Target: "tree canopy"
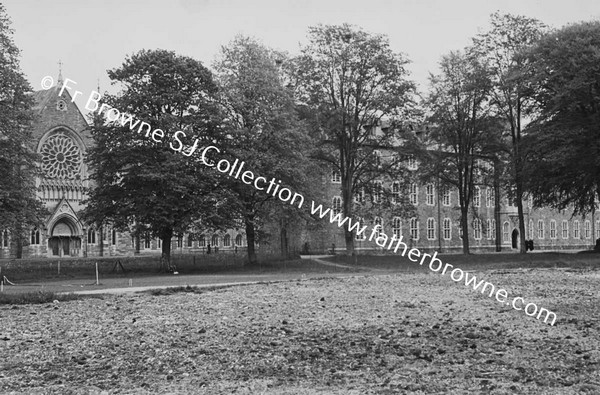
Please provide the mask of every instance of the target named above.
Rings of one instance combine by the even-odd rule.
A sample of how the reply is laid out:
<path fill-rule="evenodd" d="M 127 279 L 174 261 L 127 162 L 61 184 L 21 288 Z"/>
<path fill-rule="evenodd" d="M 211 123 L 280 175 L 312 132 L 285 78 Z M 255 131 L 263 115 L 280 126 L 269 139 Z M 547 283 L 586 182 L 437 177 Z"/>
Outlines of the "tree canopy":
<path fill-rule="evenodd" d="M 13 234 L 11 238 L 16 245 L 17 257 L 21 257 L 22 247 L 28 239 L 28 235 L 31 227 L 40 225 L 46 212 L 36 195 L 35 182 L 35 176 L 38 170 L 36 164 L 37 156 L 34 149 L 31 128 L 31 123 L 34 116 L 32 110 L 33 101 L 31 93 L 31 88 L 20 70 L 19 61 L 19 50 L 14 44 L 10 27 L 10 21 L 2 4 L 0 4 L 0 87 L 0 155 L 0 166 L 2 173 L 0 180 L 0 222 L 3 230 L 8 230 Z"/>
<path fill-rule="evenodd" d="M 170 260 L 171 238 L 176 235 L 195 227 L 208 228 L 221 228 L 232 224 L 227 208 L 227 192 L 222 187 L 225 178 L 202 163 L 198 155 L 187 156 L 193 149 L 195 142 L 200 146 L 222 142 L 222 115 L 216 99 L 218 88 L 209 70 L 196 60 L 164 50 L 142 50 L 126 59 L 121 67 L 109 71 L 110 79 L 121 87 L 121 94 L 114 96 L 105 95 L 104 99 L 110 106 L 147 123 L 154 129 L 163 130 L 165 138 L 158 141 L 148 137 L 119 120 L 108 122 L 97 114 L 92 133 L 96 144 L 89 152 L 89 164 L 96 187 L 92 190 L 84 216 L 87 221 L 98 224 L 112 223 L 116 228 L 132 230 L 133 234 L 160 238 L 162 242 L 162 268 L 167 271 L 177 270 Z M 175 135 L 186 147 L 177 147 Z M 172 146 L 183 150 L 176 153 Z"/>
<path fill-rule="evenodd" d="M 570 25 L 549 34 L 542 39 L 529 51 L 525 54 L 531 63 L 531 70 L 528 81 L 532 87 L 535 106 L 532 112 L 533 121 L 528 128 L 531 133 L 528 144 L 531 148 L 528 153 L 527 174 L 528 187 L 533 193 L 536 206 L 549 205 L 561 210 L 572 206 L 576 213 L 584 214 L 596 210 L 600 192 L 600 22 L 594 21 Z"/>
<path fill-rule="evenodd" d="M 353 196 L 363 188 L 377 193 L 377 182 L 387 174 L 397 174 L 400 169 L 399 164 L 403 158 L 399 155 L 386 155 L 386 159 L 379 160 L 378 154 L 392 151 L 399 140 L 398 133 L 402 127 L 396 122 L 401 119 L 405 121 L 413 107 L 412 96 L 414 85 L 407 79 L 408 73 L 404 66 L 409 62 L 404 55 L 392 51 L 387 36 L 369 33 L 348 24 L 340 25 L 319 25 L 309 29 L 308 44 L 302 48 L 301 54 L 294 59 L 292 83 L 295 87 L 296 99 L 300 106 L 304 107 L 303 114 L 310 121 L 316 148 L 313 157 L 326 165 L 328 172 L 335 171 L 341 175 L 342 214 L 350 219 L 353 215 Z M 354 253 L 354 233 L 345 228 L 345 240 L 347 253 Z M 382 134 L 372 133 L 383 120 L 391 123 Z"/>

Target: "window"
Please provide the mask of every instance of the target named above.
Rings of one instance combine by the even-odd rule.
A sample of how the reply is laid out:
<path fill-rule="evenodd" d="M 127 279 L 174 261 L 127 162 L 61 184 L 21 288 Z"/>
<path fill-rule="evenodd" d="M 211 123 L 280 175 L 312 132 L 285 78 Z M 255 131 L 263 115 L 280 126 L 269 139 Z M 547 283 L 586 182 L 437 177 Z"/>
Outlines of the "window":
<path fill-rule="evenodd" d="M 111 243 L 112 245 L 116 245 L 117 243 L 117 233 L 115 229 L 113 228 L 111 232 Z"/>
<path fill-rule="evenodd" d="M 331 182 L 334 183 L 341 183 L 341 177 L 340 173 L 335 170 L 332 170 L 331 178 Z"/>
<path fill-rule="evenodd" d="M 563 239 L 567 239 L 569 237 L 568 235 L 568 231 L 569 225 L 568 227 L 568 222 L 567 220 L 563 220 L 562 223 L 562 237 Z"/>
<path fill-rule="evenodd" d="M 552 239 L 556 239 L 557 237 L 556 221 L 555 220 L 551 220 L 550 223 L 550 238 Z"/>
<path fill-rule="evenodd" d="M 162 242 L 161 238 L 156 238 L 156 240 L 157 248 L 160 249 L 162 248 Z"/>
<path fill-rule="evenodd" d="M 40 243 L 40 233 L 39 229 L 35 228 L 34 228 L 31 233 L 31 245 L 39 245 Z"/>
<path fill-rule="evenodd" d="M 491 219 L 487 219 L 486 224 L 485 232 L 486 234 L 486 238 L 487 240 L 491 240 L 492 238 L 492 228 Z"/>
<path fill-rule="evenodd" d="M 393 204 L 397 204 L 400 203 L 400 185 L 398 181 L 394 181 L 392 185 L 392 202 Z"/>
<path fill-rule="evenodd" d="M 410 230 L 411 238 L 414 240 L 418 240 L 419 238 L 419 223 L 417 219 L 413 217 L 413 218 L 410 219 Z"/>
<path fill-rule="evenodd" d="M 529 194 L 528 199 L 528 208 L 531 209 L 532 209 L 533 205 L 533 195 L 531 194 Z"/>
<path fill-rule="evenodd" d="M 585 237 L 586 239 L 590 239 L 591 237 L 591 222 L 588 220 L 587 219 L 584 223 L 584 227 Z"/>
<path fill-rule="evenodd" d="M 375 239 L 379 238 L 383 229 L 382 226 L 382 219 L 379 217 L 375 217 L 374 222 Z"/>
<path fill-rule="evenodd" d="M 108 227 L 103 227 L 101 228 L 102 236 L 103 241 L 108 242 L 108 233 L 109 235 Z"/>
<path fill-rule="evenodd" d="M 3 230 L 1 236 L 1 238 L 0 243 L 2 248 L 9 248 L 9 231 L 7 230 Z"/>
<path fill-rule="evenodd" d="M 598 239 L 600 238 L 600 221 L 596 221 L 595 226 L 595 231 L 596 235 L 595 238 Z"/>
<path fill-rule="evenodd" d="M 474 207 L 480 207 L 481 203 L 481 190 L 479 186 L 475 186 L 474 188 L 473 197 L 473 201 Z"/>
<path fill-rule="evenodd" d="M 508 221 L 505 221 L 503 224 L 503 240 L 504 242 L 508 242 L 510 241 L 509 236 L 509 226 L 510 226 Z"/>
<path fill-rule="evenodd" d="M 449 187 L 445 187 L 443 191 L 442 202 L 444 206 L 450 206 L 451 204 L 451 192 Z"/>
<path fill-rule="evenodd" d="M 151 247 L 151 241 L 149 233 L 146 233 L 144 237 L 144 249 L 150 249 Z"/>
<path fill-rule="evenodd" d="M 375 181 L 373 185 L 373 193 L 372 195 L 373 203 L 380 203 L 382 199 L 382 181 Z"/>
<path fill-rule="evenodd" d="M 427 221 L 427 236 L 428 240 L 435 240 L 435 230 L 436 232 L 435 222 L 434 218 L 428 218 Z"/>
<path fill-rule="evenodd" d="M 410 188 L 409 198 L 411 204 L 416 205 L 418 204 L 418 187 L 416 183 L 411 183 L 409 188 Z"/>
<path fill-rule="evenodd" d="M 545 233 L 545 228 L 544 230 L 545 225 L 543 220 L 538 220 L 538 238 L 540 239 L 544 239 Z"/>
<path fill-rule="evenodd" d="M 241 234 L 238 234 L 235 239 L 235 245 L 237 246 L 241 246 L 243 242 L 243 238 Z"/>
<path fill-rule="evenodd" d="M 494 207 L 495 204 L 494 203 L 495 198 L 494 195 L 494 189 L 489 187 L 487 187 L 486 190 L 486 207 Z"/>
<path fill-rule="evenodd" d="M 396 239 L 400 239 L 401 235 L 401 218 L 397 217 L 394 217 L 393 220 L 392 224 L 393 234 L 394 235 Z"/>
<path fill-rule="evenodd" d="M 182 248 L 183 242 L 183 237 L 180 233 L 180 235 L 178 235 L 177 240 L 177 248 Z"/>
<path fill-rule="evenodd" d="M 231 245 L 231 236 L 228 234 L 226 234 L 223 239 L 223 246 L 226 247 L 230 247 Z"/>
<path fill-rule="evenodd" d="M 417 162 L 414 156 L 409 156 L 407 160 L 407 166 L 409 170 L 417 170 L 418 167 Z"/>
<path fill-rule="evenodd" d="M 357 192 L 355 193 L 354 198 L 354 202 L 357 203 L 363 203 L 364 201 L 364 188 L 362 188 Z"/>
<path fill-rule="evenodd" d="M 450 240 L 451 238 L 451 222 L 450 218 L 444 218 L 443 223 L 443 236 L 445 240 Z"/>
<path fill-rule="evenodd" d="M 496 239 L 496 221 L 494 218 L 492 221 L 491 229 L 492 239 Z"/>
<path fill-rule="evenodd" d="M 575 220 L 573 226 L 573 236 L 575 239 L 579 239 L 580 237 L 580 224 L 578 220 Z"/>
<path fill-rule="evenodd" d="M 474 239 L 477 240 L 481 240 L 482 236 L 482 224 L 480 219 L 478 218 L 477 218 L 473 221 Z"/>
<path fill-rule="evenodd" d="M 373 151 L 373 165 L 376 167 L 380 167 L 382 162 L 381 161 L 381 154 L 378 150 L 374 150 L 376 151 Z"/>
<path fill-rule="evenodd" d="M 534 237 L 534 223 L 533 219 L 530 219 L 528 229 L 528 239 L 532 240 Z"/>
<path fill-rule="evenodd" d="M 193 247 L 193 237 L 192 235 L 188 235 L 187 242 L 187 247 Z"/>
<path fill-rule="evenodd" d="M 334 198 L 333 196 L 332 203 L 333 213 L 336 214 L 337 214 L 341 213 L 342 209 L 342 202 L 341 197 L 337 196 L 335 196 Z"/>
<path fill-rule="evenodd" d="M 463 236 L 463 230 L 462 225 L 460 222 L 457 227 L 458 231 L 459 238 L 462 240 Z"/>
<path fill-rule="evenodd" d="M 90 244 L 96 244 L 96 232 L 94 228 L 90 228 L 89 230 L 88 228 L 87 239 L 87 243 Z"/>
<path fill-rule="evenodd" d="M 206 242 L 205 235 L 200 235 L 198 239 L 198 246 L 200 247 L 204 247 L 206 246 Z"/>
<path fill-rule="evenodd" d="M 366 236 L 364 232 L 360 233 L 356 232 L 355 237 L 356 240 L 360 241 L 365 240 Z M 363 219 L 359 217 L 359 218 L 356 219 L 357 223 L 361 224 L 363 223 Z"/>
<path fill-rule="evenodd" d="M 429 205 L 434 205 L 434 188 L 433 184 L 427 184 L 426 189 L 426 204 Z"/>
<path fill-rule="evenodd" d="M 219 238 L 216 234 L 212 236 L 211 241 L 211 245 L 217 247 L 219 246 Z"/>

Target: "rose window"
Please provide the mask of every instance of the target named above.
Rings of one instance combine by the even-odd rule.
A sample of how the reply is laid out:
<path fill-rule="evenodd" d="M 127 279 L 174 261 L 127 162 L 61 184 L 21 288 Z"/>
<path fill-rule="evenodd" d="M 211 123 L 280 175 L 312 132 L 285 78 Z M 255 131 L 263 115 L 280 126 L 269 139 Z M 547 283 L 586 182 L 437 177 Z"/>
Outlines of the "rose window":
<path fill-rule="evenodd" d="M 64 178 L 73 179 L 78 175 L 81 165 L 81 152 L 79 148 L 72 139 L 62 134 L 58 134 L 48 139 L 41 148 L 42 162 L 42 167 L 47 177 L 52 178 Z"/>

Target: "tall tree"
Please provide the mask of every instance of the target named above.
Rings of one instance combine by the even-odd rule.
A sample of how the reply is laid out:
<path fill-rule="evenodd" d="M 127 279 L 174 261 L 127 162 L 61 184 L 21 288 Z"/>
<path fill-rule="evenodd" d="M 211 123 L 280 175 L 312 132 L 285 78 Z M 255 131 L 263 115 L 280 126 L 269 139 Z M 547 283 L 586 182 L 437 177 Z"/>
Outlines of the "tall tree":
<path fill-rule="evenodd" d="M 372 189 L 373 182 L 397 169 L 402 157 L 398 155 L 388 156 L 386 161 L 376 160 L 377 151 L 382 152 L 395 149 L 400 138 L 398 125 L 393 124 L 382 133 L 373 133 L 375 127 L 384 119 L 390 121 L 406 118 L 414 89 L 413 84 L 407 80 L 407 72 L 404 67 L 409 62 L 403 55 L 393 52 L 385 35 L 371 34 L 345 23 L 341 26 L 321 25 L 309 28 L 309 42 L 294 62 L 294 82 L 298 101 L 307 108 L 313 122 L 317 148 L 314 157 L 327 165 L 331 170 L 339 173 L 341 177 L 342 213 L 350 219 L 353 215 L 353 196 L 363 188 Z M 348 229 L 343 229 L 347 253 L 354 254 L 354 233 Z"/>
<path fill-rule="evenodd" d="M 166 271 L 175 271 L 176 267 L 171 261 L 171 241 L 173 236 L 184 232 L 201 222 L 204 227 L 217 228 L 228 224 L 226 194 L 222 194 L 223 177 L 202 163 L 194 148 L 222 143 L 220 126 L 222 119 L 216 99 L 218 89 L 209 70 L 196 60 L 164 50 L 143 50 L 126 59 L 121 67 L 108 71 L 113 84 L 120 84 L 122 91 L 118 96 L 105 96 L 104 101 L 121 113 L 121 118 L 111 122 L 96 121 L 92 131 L 96 145 L 90 149 L 89 163 L 96 186 L 92 191 L 83 218 L 99 225 L 110 223 L 118 229 L 129 229 L 136 235 L 144 234 L 162 239 L 161 268 Z M 146 134 L 147 127 L 131 127 L 125 114 L 131 114 L 135 120 L 146 122 L 152 132 Z M 101 116 L 116 116 L 108 111 L 104 111 Z"/>
<path fill-rule="evenodd" d="M 492 93 L 492 102 L 495 106 L 499 115 L 503 117 L 508 127 L 508 138 L 510 142 L 511 152 L 510 158 L 512 167 L 511 194 L 515 201 L 517 206 L 519 225 L 520 253 L 526 253 L 523 201 L 524 192 L 523 177 L 523 149 L 522 138 L 526 112 L 531 103 L 530 91 L 526 79 L 528 63 L 528 59 L 522 56 L 523 51 L 537 42 L 545 31 L 545 25 L 536 19 L 497 12 L 491 15 L 491 28 L 487 31 L 476 36 L 473 40 L 474 44 L 473 51 L 485 64 L 494 86 Z"/>
<path fill-rule="evenodd" d="M 311 173 L 308 169 L 310 164 L 305 155 L 308 149 L 308 137 L 303 127 L 298 121 L 292 93 L 283 83 L 282 64 L 287 61 L 285 54 L 271 50 L 255 40 L 244 36 L 237 36 L 229 45 L 223 48 L 215 66 L 220 84 L 224 107 L 227 113 L 228 141 L 228 151 L 258 174 L 269 179 L 274 178 L 293 191 L 308 198 L 309 188 L 315 182 L 307 181 Z M 243 221 L 246 235 L 248 260 L 252 264 L 257 262 L 255 244 L 260 238 L 256 231 L 267 218 L 273 221 L 273 214 L 277 213 L 281 223 L 282 253 L 287 249 L 285 227 L 288 221 L 301 215 L 297 207 L 289 210 L 289 203 L 285 204 L 271 194 L 257 189 L 253 186 L 232 179 L 230 187 L 236 197 L 235 211 Z"/>
<path fill-rule="evenodd" d="M 576 213 L 584 214 L 594 211 L 600 198 L 600 22 L 595 21 L 569 25 L 544 37 L 526 54 L 531 64 L 530 78 L 536 106 L 533 112 L 533 121 L 528 126 L 530 137 L 526 176 L 528 188 L 533 191 L 535 205 L 550 205 L 561 210 L 572 206 Z"/>
<path fill-rule="evenodd" d="M 442 73 L 430 76 L 431 90 L 426 102 L 426 106 L 430 114 L 428 121 L 430 128 L 428 140 L 422 152 L 424 174 L 429 177 L 439 177 L 443 186 L 451 186 L 457 188 L 461 215 L 463 253 L 469 254 L 469 208 L 471 204 L 475 187 L 483 178 L 488 169 L 482 160 L 490 155 L 499 146 L 494 141 L 494 134 L 498 134 L 496 121 L 491 111 L 489 102 L 492 86 L 485 69 L 476 58 L 461 51 L 454 51 L 443 57 L 440 63 Z"/>
<path fill-rule="evenodd" d="M 3 230 L 9 230 L 11 234 L 11 239 L 16 251 L 16 257 L 21 258 L 23 245 L 27 243 L 30 228 L 40 225 L 46 212 L 42 204 L 36 197 L 35 178 L 37 171 L 36 163 L 37 157 L 35 153 L 31 129 L 33 114 L 31 110 L 33 103 L 30 86 L 20 71 L 19 60 L 19 51 L 12 39 L 13 32 L 10 28 L 10 20 L 5 11 L 4 6 L 0 3 L 0 87 L 0 156 L 0 166 L 2 173 L 0 180 L 0 222 Z"/>

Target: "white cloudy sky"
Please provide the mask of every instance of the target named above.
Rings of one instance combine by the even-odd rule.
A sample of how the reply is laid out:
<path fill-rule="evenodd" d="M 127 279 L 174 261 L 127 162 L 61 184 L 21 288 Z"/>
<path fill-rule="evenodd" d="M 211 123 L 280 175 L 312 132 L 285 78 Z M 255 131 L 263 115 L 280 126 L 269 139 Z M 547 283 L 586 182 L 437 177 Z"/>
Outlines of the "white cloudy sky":
<path fill-rule="evenodd" d="M 63 76 L 75 80 L 86 98 L 95 87 L 99 78 L 102 91 L 110 89 L 106 71 L 121 65 L 125 57 L 141 49 L 167 49 L 196 58 L 209 67 L 221 46 L 226 44 L 238 33 L 254 36 L 262 40 L 266 45 L 296 54 L 300 43 L 305 42 L 307 27 L 320 23 L 329 24 L 352 23 L 372 32 L 388 34 L 393 50 L 406 53 L 412 62 L 410 69 L 413 78 L 425 90 L 429 72 L 435 72 L 441 54 L 464 47 L 478 31 L 487 27 L 490 14 L 496 10 L 534 17 L 554 27 L 583 20 L 600 19 L 600 0 L 594 0 L 383 0 L 180 0 L 53 0 L 9 0 L 3 2 L 13 23 L 15 42 L 22 51 L 21 68 L 35 90 L 40 89 L 40 81 L 45 75 L 58 76 L 58 59 L 63 62 Z"/>

